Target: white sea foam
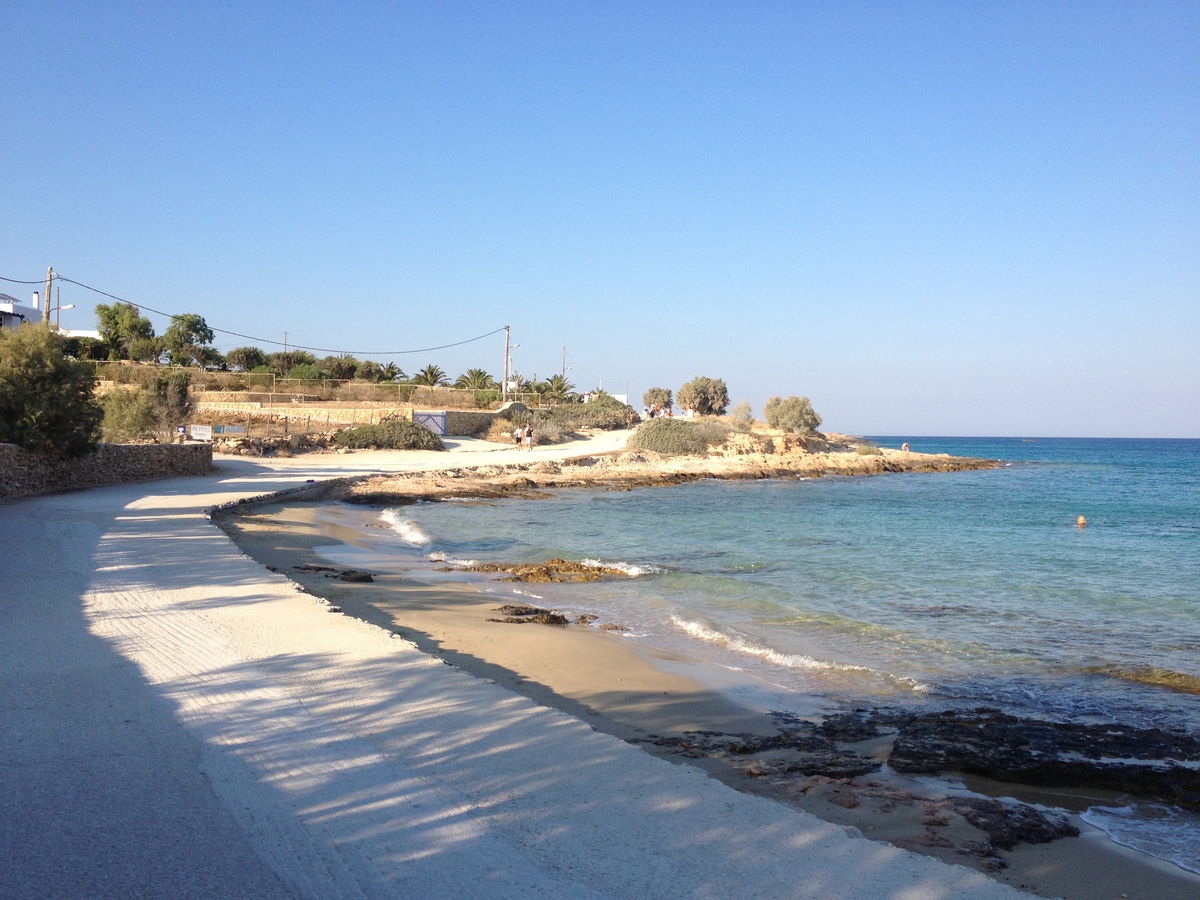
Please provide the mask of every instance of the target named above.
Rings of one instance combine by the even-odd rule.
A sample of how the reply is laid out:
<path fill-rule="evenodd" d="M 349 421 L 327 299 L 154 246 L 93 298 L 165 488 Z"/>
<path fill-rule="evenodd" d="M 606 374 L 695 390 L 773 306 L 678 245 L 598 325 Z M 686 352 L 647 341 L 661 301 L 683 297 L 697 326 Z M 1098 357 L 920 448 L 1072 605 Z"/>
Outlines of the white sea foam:
<path fill-rule="evenodd" d="M 1151 804 L 1138 804 L 1119 808 L 1094 806 L 1080 816 L 1086 822 L 1104 831 L 1114 842 L 1170 862 L 1186 870 L 1200 874 L 1200 815 L 1175 808 Z"/>
<path fill-rule="evenodd" d="M 461 559 L 450 556 L 441 551 L 434 551 L 427 554 L 427 559 L 433 562 L 441 562 L 451 566 L 474 566 L 479 564 L 477 560 L 473 559 Z"/>
<path fill-rule="evenodd" d="M 789 654 L 757 644 L 744 638 L 718 631 L 702 623 L 691 621 L 672 615 L 671 622 L 691 637 L 720 646 L 731 651 L 758 658 L 779 666 L 796 669 L 819 670 L 860 673 L 898 682 L 915 692 L 927 692 L 929 687 L 909 678 L 885 673 L 860 665 L 826 662 L 800 654 Z"/>
<path fill-rule="evenodd" d="M 426 546 L 431 542 L 431 538 L 412 520 L 403 518 L 401 512 L 396 509 L 389 508 L 384 510 L 379 516 L 388 526 L 397 535 L 406 543 L 416 546 Z"/>
<path fill-rule="evenodd" d="M 616 569 L 623 572 L 631 577 L 637 577 L 645 575 L 658 573 L 664 570 L 650 565 L 637 565 L 618 561 L 614 562 L 600 560 L 593 558 L 586 558 L 580 561 L 581 565 L 596 568 L 607 568 Z"/>
<path fill-rule="evenodd" d="M 515 595 L 527 597 L 538 600 L 544 600 L 543 596 L 531 592 L 525 591 L 515 588 L 513 588 L 511 592 Z"/>

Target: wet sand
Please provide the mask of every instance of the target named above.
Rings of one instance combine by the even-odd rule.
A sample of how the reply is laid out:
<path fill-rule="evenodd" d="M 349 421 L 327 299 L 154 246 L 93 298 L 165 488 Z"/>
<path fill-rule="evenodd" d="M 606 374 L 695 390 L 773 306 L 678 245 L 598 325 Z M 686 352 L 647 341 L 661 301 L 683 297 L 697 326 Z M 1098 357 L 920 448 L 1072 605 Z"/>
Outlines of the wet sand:
<path fill-rule="evenodd" d="M 887 773 L 854 779 L 753 777 L 721 758 L 681 758 L 674 750 L 645 741 L 650 735 L 676 736 L 695 731 L 772 735 L 777 729 L 765 711 L 732 699 L 721 689 L 738 676 L 699 661 L 664 655 L 594 625 L 551 626 L 495 622 L 502 599 L 465 582 L 417 583 L 403 575 L 376 574 L 372 583 L 344 583 L 327 572 L 300 568 L 331 565 L 314 551 L 335 541 L 354 542 L 353 530 L 317 524 L 312 505 L 260 505 L 217 521 L 246 554 L 352 615 L 398 634 L 451 665 L 564 712 L 665 759 L 697 766 L 734 788 L 790 804 L 828 821 L 858 828 L 865 836 L 980 870 L 1005 883 L 1040 895 L 1085 899 L 1115 897 L 1192 898 L 1200 893 L 1200 879 L 1174 866 L 1112 843 L 1104 834 L 1077 817 L 1089 805 L 1117 798 L 998 784 L 972 778 L 966 786 L 977 792 L 1068 809 L 1081 836 L 986 854 L 970 853 L 987 835 L 958 816 L 945 814 L 937 804 L 945 795 L 943 786 Z M 885 740 L 879 747 L 857 746 L 859 753 L 886 752 Z"/>

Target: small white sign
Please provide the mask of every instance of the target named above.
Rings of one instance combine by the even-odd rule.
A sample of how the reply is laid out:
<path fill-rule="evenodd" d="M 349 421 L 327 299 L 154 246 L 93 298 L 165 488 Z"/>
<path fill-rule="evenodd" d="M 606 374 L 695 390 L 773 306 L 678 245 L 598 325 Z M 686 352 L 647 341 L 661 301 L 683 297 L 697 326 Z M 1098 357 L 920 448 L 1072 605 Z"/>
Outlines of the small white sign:
<path fill-rule="evenodd" d="M 212 441 L 212 427 L 208 425 L 189 425 L 190 436 L 193 440 L 204 441 Z"/>

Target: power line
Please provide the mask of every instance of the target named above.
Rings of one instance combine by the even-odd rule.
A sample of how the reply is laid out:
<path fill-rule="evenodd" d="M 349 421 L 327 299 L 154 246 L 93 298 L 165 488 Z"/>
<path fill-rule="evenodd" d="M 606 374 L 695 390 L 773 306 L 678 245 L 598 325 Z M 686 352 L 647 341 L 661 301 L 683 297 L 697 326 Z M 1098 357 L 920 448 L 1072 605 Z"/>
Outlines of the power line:
<path fill-rule="evenodd" d="M 503 327 L 475 337 L 443 345 L 418 349 L 379 351 L 354 351 L 306 346 L 253 336 L 209 326 L 213 332 L 259 343 L 329 354 L 364 356 L 391 356 L 424 353 L 460 346 L 478 341 L 504 331 Z M 122 303 L 127 303 L 138 308 L 173 320 L 181 318 L 181 314 L 171 314 L 115 295 L 59 274 L 55 272 L 54 279 L 72 284 Z M 0 276 L 0 280 L 20 284 L 41 284 L 42 281 L 23 281 Z"/>
<path fill-rule="evenodd" d="M 40 285 L 44 283 L 45 279 L 34 280 L 32 281 L 19 280 L 0 276 L 0 280 L 11 283 L 20 284 Z M 55 276 L 56 279 L 61 276 Z"/>

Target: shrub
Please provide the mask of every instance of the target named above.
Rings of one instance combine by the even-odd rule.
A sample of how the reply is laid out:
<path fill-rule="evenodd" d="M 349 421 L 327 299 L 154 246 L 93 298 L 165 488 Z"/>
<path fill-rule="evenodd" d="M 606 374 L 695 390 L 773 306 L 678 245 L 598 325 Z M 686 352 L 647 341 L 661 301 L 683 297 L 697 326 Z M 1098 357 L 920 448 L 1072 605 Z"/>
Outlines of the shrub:
<path fill-rule="evenodd" d="M 290 379 L 308 381 L 315 381 L 330 378 L 329 374 L 313 364 L 307 363 L 301 363 L 292 367 L 287 376 Z"/>
<path fill-rule="evenodd" d="M 728 391 L 725 381 L 701 376 L 693 379 L 681 387 L 676 398 L 678 405 L 685 409 L 693 409 L 697 415 L 723 415 L 729 403 Z"/>
<path fill-rule="evenodd" d="M 476 408 L 483 409 L 488 409 L 495 402 L 501 398 L 501 392 L 493 389 L 487 390 L 478 390 L 474 392 L 474 401 Z"/>
<path fill-rule="evenodd" d="M 574 428 L 594 428 L 604 430 L 613 430 L 626 428 L 630 407 L 603 391 L 595 393 L 589 403 L 567 403 L 553 408 L 548 414 L 552 420 Z"/>
<path fill-rule="evenodd" d="M 382 449 L 429 450 L 445 450 L 444 445 L 439 437 L 423 426 L 403 419 L 392 419 L 373 425 L 360 426 L 338 432 L 335 436 L 335 441 L 342 446 L 354 449 L 376 448 Z"/>
<path fill-rule="evenodd" d="M 152 380 L 146 387 L 153 398 L 158 427 L 163 435 L 169 439 L 178 425 L 184 423 L 193 411 L 193 405 L 189 395 L 190 375 L 187 371 L 176 371 L 164 376 L 159 376 Z"/>
<path fill-rule="evenodd" d="M 814 434 L 821 423 L 821 416 L 814 411 L 808 398 L 791 396 L 785 399 L 776 396 L 768 399 L 764 408 L 764 416 L 769 426 L 779 430 L 794 432 L 800 434 Z"/>
<path fill-rule="evenodd" d="M 0 331 L 0 442 L 17 444 L 30 450 L 64 456 L 80 456 L 90 451 L 98 434 L 103 412 L 93 395 L 95 379 L 93 367 L 89 363 L 66 356 L 58 334 L 42 324 L 26 324 L 15 331 Z"/>
<path fill-rule="evenodd" d="M 710 421 L 697 422 L 678 419 L 655 419 L 639 427 L 627 444 L 628 449 L 655 451 L 667 455 L 706 455 L 710 447 L 724 443 L 728 436 L 730 429 L 722 423 Z"/>
<path fill-rule="evenodd" d="M 872 444 L 867 444 L 861 443 L 856 446 L 855 451 L 858 455 L 869 456 L 877 456 L 882 455 L 882 450 L 878 447 Z"/>
<path fill-rule="evenodd" d="M 159 427 L 154 394 L 146 389 L 117 389 L 111 391 L 102 398 L 103 417 L 101 432 L 104 440 L 113 443 L 127 442 L 152 437 Z"/>
<path fill-rule="evenodd" d="M 751 405 L 744 401 L 737 404 L 732 410 L 730 414 L 734 427 L 742 431 L 750 431 L 754 422 Z"/>

